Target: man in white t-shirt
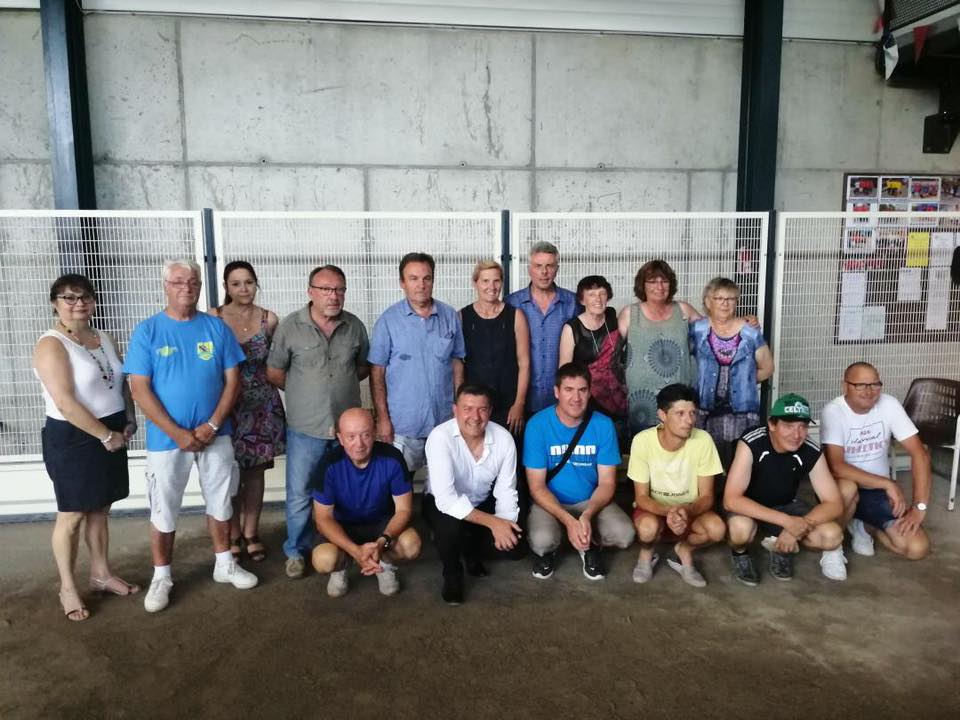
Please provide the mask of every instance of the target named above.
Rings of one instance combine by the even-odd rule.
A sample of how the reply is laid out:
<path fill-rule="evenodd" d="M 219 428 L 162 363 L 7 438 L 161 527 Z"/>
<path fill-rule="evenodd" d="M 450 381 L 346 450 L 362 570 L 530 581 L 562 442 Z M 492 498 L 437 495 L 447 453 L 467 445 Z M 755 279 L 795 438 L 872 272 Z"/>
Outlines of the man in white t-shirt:
<path fill-rule="evenodd" d="M 922 527 L 927 511 L 931 487 L 931 467 L 928 453 L 919 438 L 918 431 L 899 402 L 893 397 L 883 393 L 878 371 L 870 363 L 858 362 L 847 367 L 843 379 L 844 394 L 830 402 L 823 410 L 821 439 L 831 472 L 837 480 L 850 479 L 859 487 L 857 495 L 844 494 L 844 518 L 852 537 L 852 549 L 859 555 L 874 555 L 873 538 L 890 550 L 909 559 L 922 559 L 929 551 L 929 538 Z M 908 504 L 898 484 L 890 479 L 889 452 L 891 436 L 900 442 L 911 458 L 912 504 Z"/>

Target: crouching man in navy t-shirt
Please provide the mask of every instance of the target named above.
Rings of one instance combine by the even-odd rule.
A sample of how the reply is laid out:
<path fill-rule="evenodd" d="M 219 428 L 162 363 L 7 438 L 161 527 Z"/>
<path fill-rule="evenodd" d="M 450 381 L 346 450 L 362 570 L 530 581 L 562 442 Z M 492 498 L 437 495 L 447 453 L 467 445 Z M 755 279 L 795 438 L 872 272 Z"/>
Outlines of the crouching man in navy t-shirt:
<path fill-rule="evenodd" d="M 553 573 L 564 528 L 571 546 L 581 554 L 584 575 L 591 580 L 601 580 L 604 576 L 600 546 L 628 547 L 634 540 L 635 532 L 629 516 L 613 502 L 616 472 L 621 459 L 613 422 L 602 413 L 592 413 L 580 438 L 562 466 L 560 462 L 586 415 L 590 396 L 590 372 L 582 363 L 572 362 L 560 367 L 556 374 L 554 393 L 558 403 L 535 414 L 529 421 L 525 432 L 523 458 L 533 504 L 529 516 L 529 546 L 535 554 L 533 575 L 540 579 L 549 578 Z"/>
<path fill-rule="evenodd" d="M 348 591 L 347 573 L 350 557 L 356 562 L 362 575 L 376 575 L 381 594 L 394 596 L 399 590 L 396 561 L 414 559 L 419 555 L 421 544 L 419 534 L 409 526 L 412 514 L 412 487 L 409 473 L 401 452 L 391 445 L 375 441 L 375 424 L 370 411 L 360 408 L 352 408 L 343 412 L 337 422 L 336 432 L 340 447 L 330 452 L 312 476 L 315 521 L 321 541 L 312 551 L 312 564 L 317 573 L 330 573 L 327 589 L 328 596 L 340 597 Z"/>

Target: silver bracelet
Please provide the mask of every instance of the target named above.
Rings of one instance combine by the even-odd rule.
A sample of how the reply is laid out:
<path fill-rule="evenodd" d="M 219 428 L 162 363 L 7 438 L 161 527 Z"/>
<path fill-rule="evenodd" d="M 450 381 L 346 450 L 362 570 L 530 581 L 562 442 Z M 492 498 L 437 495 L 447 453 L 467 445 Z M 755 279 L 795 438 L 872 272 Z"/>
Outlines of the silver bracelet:
<path fill-rule="evenodd" d="M 106 446 L 112 439 L 114 434 L 111 430 L 105 438 L 101 439 L 101 443 L 105 445 Z"/>
<path fill-rule="evenodd" d="M 206 424 L 210 426 L 215 432 L 219 432 L 220 426 L 216 425 L 216 424 L 209 420 L 208 420 Z"/>

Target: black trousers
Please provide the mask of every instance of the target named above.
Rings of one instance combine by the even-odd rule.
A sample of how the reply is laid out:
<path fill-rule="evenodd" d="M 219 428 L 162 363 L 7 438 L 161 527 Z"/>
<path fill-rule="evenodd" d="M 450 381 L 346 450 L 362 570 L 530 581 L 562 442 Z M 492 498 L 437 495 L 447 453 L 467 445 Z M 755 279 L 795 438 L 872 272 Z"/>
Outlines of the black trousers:
<path fill-rule="evenodd" d="M 425 493 L 422 502 L 422 511 L 426 522 L 433 532 L 436 546 L 442 563 L 444 576 L 462 576 L 464 572 L 461 557 L 471 560 L 494 556 L 517 560 L 522 559 L 527 553 L 526 539 L 522 536 L 515 547 L 508 551 L 499 551 L 495 548 L 491 531 L 487 528 L 465 520 L 460 520 L 442 512 L 437 508 L 434 497 L 430 494 Z M 475 508 L 493 515 L 495 508 L 495 501 L 492 495 Z"/>

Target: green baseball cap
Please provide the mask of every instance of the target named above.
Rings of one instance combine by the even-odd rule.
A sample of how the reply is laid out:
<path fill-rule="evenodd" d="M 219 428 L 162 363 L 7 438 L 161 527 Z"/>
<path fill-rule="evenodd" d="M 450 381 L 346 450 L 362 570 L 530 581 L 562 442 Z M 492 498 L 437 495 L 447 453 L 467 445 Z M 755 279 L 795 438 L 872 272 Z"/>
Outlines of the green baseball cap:
<path fill-rule="evenodd" d="M 812 422 L 809 404 L 806 399 L 799 395 L 794 393 L 788 393 L 778 398 L 774 403 L 769 414 L 769 418 L 774 418 L 786 420 L 803 421 L 808 423 Z"/>

